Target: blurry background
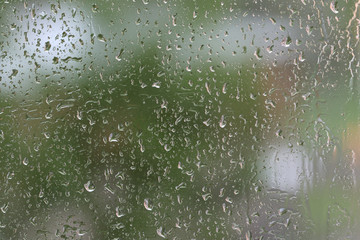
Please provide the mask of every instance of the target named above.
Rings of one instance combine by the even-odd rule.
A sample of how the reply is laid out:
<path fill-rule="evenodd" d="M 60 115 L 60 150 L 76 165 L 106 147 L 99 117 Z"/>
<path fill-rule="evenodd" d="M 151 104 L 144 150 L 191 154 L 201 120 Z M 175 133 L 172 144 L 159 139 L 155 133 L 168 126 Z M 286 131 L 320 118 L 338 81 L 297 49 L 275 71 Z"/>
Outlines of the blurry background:
<path fill-rule="evenodd" d="M 357 0 L 335 1 L 295 0 L 219 1 L 152 1 L 146 0 L 96 1 L 0 1 L 0 239 L 320 239 L 357 239 L 360 225 L 359 181 L 360 176 L 359 59 L 360 4 Z"/>

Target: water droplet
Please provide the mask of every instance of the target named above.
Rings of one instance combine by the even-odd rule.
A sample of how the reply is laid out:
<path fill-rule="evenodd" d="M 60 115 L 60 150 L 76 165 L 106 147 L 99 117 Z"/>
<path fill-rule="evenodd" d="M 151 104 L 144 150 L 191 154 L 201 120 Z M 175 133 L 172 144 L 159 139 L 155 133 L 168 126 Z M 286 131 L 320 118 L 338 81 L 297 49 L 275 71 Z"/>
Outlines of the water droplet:
<path fill-rule="evenodd" d="M 82 112 L 81 111 L 77 111 L 77 115 L 76 116 L 78 120 L 82 120 Z"/>
<path fill-rule="evenodd" d="M 251 93 L 250 93 L 250 99 L 255 100 L 256 100 L 256 96 L 257 97 L 255 94 Z"/>
<path fill-rule="evenodd" d="M 90 181 L 88 181 L 88 182 L 84 184 L 84 188 L 87 190 L 85 191 L 92 192 L 95 190 L 95 185 Z"/>
<path fill-rule="evenodd" d="M 280 208 L 278 211 L 279 216 L 283 215 L 287 213 L 287 209 L 285 208 Z"/>
<path fill-rule="evenodd" d="M 118 140 L 118 136 L 117 135 L 115 136 L 114 137 L 113 133 L 110 133 L 108 140 L 110 142 L 116 142 L 120 141 Z"/>
<path fill-rule="evenodd" d="M 260 48 L 257 48 L 257 49 L 254 54 L 254 55 L 258 60 L 262 59 L 263 56 L 260 54 L 260 50 L 261 52 Z"/>
<path fill-rule="evenodd" d="M 88 232 L 86 231 L 81 229 L 77 229 L 76 232 L 78 236 L 83 236 Z"/>
<path fill-rule="evenodd" d="M 36 15 L 35 6 L 33 3 L 31 10 L 31 15 L 32 19 L 35 19 Z"/>
<path fill-rule="evenodd" d="M 169 152 L 172 148 L 169 144 L 165 144 L 164 148 L 165 150 L 165 151 Z"/>
<path fill-rule="evenodd" d="M 16 76 L 17 75 L 19 71 L 16 69 L 12 69 L 12 73 L 9 77 L 11 78 Z"/>
<path fill-rule="evenodd" d="M 211 95 L 210 85 L 206 82 L 205 85 L 205 87 L 209 95 Z"/>
<path fill-rule="evenodd" d="M 281 45 L 285 47 L 289 47 L 291 45 L 292 41 L 292 40 L 289 36 L 285 38 L 284 38 L 282 42 L 281 41 Z"/>
<path fill-rule="evenodd" d="M 95 4 L 92 5 L 92 10 L 94 13 L 98 12 L 99 9 L 97 5 Z"/>
<path fill-rule="evenodd" d="M 222 89 L 222 93 L 225 94 L 226 94 L 227 90 L 227 83 L 224 83 Z"/>
<path fill-rule="evenodd" d="M 72 17 L 75 17 L 76 15 L 77 9 L 75 8 L 73 8 L 71 12 L 72 12 Z"/>
<path fill-rule="evenodd" d="M 58 64 L 59 60 L 59 58 L 58 57 L 54 57 L 53 60 L 53 64 Z"/>
<path fill-rule="evenodd" d="M 174 188 L 177 190 L 182 189 L 182 188 L 186 188 L 187 184 L 186 186 L 186 183 L 182 182 Z"/>
<path fill-rule="evenodd" d="M 337 1 L 333 1 L 330 3 L 330 7 L 331 11 L 335 13 L 336 15 L 338 13 L 337 6 L 338 2 Z"/>
<path fill-rule="evenodd" d="M 23 162 L 23 165 L 27 166 L 29 163 L 28 157 L 27 159 L 26 157 L 24 158 L 22 164 Z"/>
<path fill-rule="evenodd" d="M 176 19 L 176 15 L 173 15 L 172 18 L 172 22 L 173 26 L 177 26 Z"/>
<path fill-rule="evenodd" d="M 106 40 L 103 34 L 98 34 L 98 36 L 97 37 L 100 42 L 106 42 Z"/>
<path fill-rule="evenodd" d="M 307 25 L 306 27 L 306 31 L 309 36 L 312 32 L 314 28 L 315 27 L 311 26 Z"/>
<path fill-rule="evenodd" d="M 268 53 L 272 53 L 273 51 L 274 45 L 270 45 L 272 46 L 267 47 L 267 49 L 266 49 Z"/>
<path fill-rule="evenodd" d="M 77 62 L 81 62 L 82 61 L 82 57 L 67 57 L 60 60 L 64 61 L 63 62 L 67 63 L 72 60 Z M 54 62 L 54 59 L 53 60 Z"/>
<path fill-rule="evenodd" d="M 121 55 L 123 54 L 124 50 L 123 48 L 122 48 L 119 53 L 115 58 L 117 61 L 121 61 Z"/>
<path fill-rule="evenodd" d="M 202 197 L 204 201 L 206 201 L 213 196 L 211 196 L 211 193 L 205 193 L 207 194 L 203 194 Z"/>
<path fill-rule="evenodd" d="M 157 233 L 160 237 L 165 238 L 166 238 L 164 231 L 162 227 L 161 227 L 157 229 Z"/>
<path fill-rule="evenodd" d="M 231 204 L 233 203 L 233 201 L 231 197 L 226 197 L 225 201 Z"/>
<path fill-rule="evenodd" d="M 203 123 L 205 126 L 209 126 L 210 124 L 210 119 L 206 119 L 208 120 L 203 121 Z"/>
<path fill-rule="evenodd" d="M 224 128 L 226 125 L 226 123 L 224 115 L 222 115 L 219 122 L 219 126 L 222 128 Z"/>
<path fill-rule="evenodd" d="M 43 198 L 44 194 L 44 192 L 42 188 L 39 193 L 39 198 Z"/>
<path fill-rule="evenodd" d="M 156 88 L 160 88 L 161 84 L 160 82 L 154 82 L 152 85 L 152 87 Z"/>
<path fill-rule="evenodd" d="M 51 47 L 51 45 L 49 41 L 48 40 L 45 44 L 45 51 L 49 51 Z"/>
<path fill-rule="evenodd" d="M 304 62 L 305 60 L 304 55 L 303 57 L 303 52 L 300 52 L 300 53 L 298 58 L 300 62 Z"/>
<path fill-rule="evenodd" d="M 5 204 L 0 208 L 1 209 L 1 213 L 2 212 L 5 214 L 6 213 L 8 209 L 8 205 L 10 204 L 7 203 Z"/>
<path fill-rule="evenodd" d="M 146 210 L 151 211 L 152 211 L 153 208 L 149 199 L 144 199 L 144 206 Z"/>
<path fill-rule="evenodd" d="M 121 212 L 120 208 L 118 207 L 117 206 L 115 210 L 116 212 L 116 216 L 119 218 L 123 217 L 125 214 Z"/>
<path fill-rule="evenodd" d="M 13 22 L 10 26 L 10 30 L 15 30 L 17 25 L 14 23 Z"/>

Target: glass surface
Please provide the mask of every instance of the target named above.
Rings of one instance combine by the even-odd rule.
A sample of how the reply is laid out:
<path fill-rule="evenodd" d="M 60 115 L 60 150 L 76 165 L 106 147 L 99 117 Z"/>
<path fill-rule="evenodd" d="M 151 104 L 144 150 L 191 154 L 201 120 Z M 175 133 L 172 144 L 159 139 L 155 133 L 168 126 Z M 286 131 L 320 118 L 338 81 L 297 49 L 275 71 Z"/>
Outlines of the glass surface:
<path fill-rule="evenodd" d="M 287 0 L 219 1 L 215 0 L 171 1 L 130 0 L 110 1 L 0 1 L 0 239 L 293 239 L 358 239 L 360 224 L 360 114 L 359 75 L 360 1 Z"/>

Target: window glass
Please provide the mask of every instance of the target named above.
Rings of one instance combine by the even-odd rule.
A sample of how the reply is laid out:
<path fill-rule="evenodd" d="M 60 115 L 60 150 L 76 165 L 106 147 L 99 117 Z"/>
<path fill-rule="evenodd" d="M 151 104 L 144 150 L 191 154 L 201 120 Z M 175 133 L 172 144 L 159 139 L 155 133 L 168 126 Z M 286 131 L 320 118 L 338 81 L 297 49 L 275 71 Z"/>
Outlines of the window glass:
<path fill-rule="evenodd" d="M 0 1 L 0 239 L 320 239 L 357 239 L 359 234 L 360 126 L 359 65 L 360 1 L 272 0 L 234 1 L 202 0 L 184 1 L 178 0 L 50 1 Z"/>

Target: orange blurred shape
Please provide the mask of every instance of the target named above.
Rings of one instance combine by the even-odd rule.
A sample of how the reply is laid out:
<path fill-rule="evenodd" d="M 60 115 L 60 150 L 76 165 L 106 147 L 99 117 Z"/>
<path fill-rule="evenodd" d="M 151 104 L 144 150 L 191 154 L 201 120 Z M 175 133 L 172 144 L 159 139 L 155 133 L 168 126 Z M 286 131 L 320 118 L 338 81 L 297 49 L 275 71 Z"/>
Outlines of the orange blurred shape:
<path fill-rule="evenodd" d="M 352 163 L 354 164 L 358 164 L 359 160 L 358 159 L 360 156 L 360 124 L 356 123 L 349 123 L 346 129 L 343 133 L 342 140 L 342 146 L 345 153 L 346 153 L 351 150 Z"/>

